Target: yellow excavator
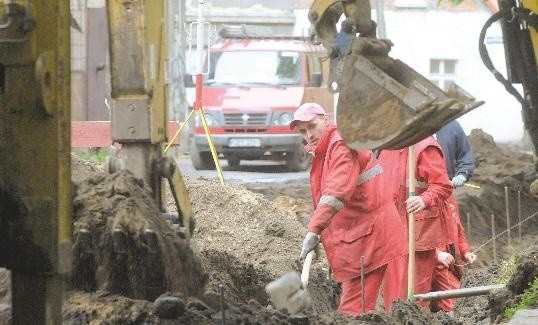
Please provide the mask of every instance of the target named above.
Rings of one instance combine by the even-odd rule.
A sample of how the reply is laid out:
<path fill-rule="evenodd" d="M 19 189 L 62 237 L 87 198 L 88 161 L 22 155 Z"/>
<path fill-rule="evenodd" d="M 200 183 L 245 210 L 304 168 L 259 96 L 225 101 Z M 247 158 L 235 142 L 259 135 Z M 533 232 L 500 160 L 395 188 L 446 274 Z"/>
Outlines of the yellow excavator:
<path fill-rule="evenodd" d="M 337 85 L 333 88 L 340 92 L 337 108 L 337 125 L 342 136 L 348 145 L 355 149 L 396 149 L 408 146 L 434 133 L 444 125 L 482 104 L 456 86 L 445 93 L 401 61 L 390 58 L 388 54 L 392 45 L 390 41 L 376 38 L 376 24 L 371 18 L 370 0 L 314 0 L 309 12 L 309 19 L 315 28 L 317 38 L 328 49 L 331 60 L 331 81 Z M 498 0 L 500 9 L 486 22 L 480 34 L 479 49 L 482 60 L 498 81 L 521 103 L 525 128 L 532 142 L 535 159 L 535 167 L 538 171 L 538 74 L 537 66 L 538 48 L 538 3 L 534 0 Z M 489 58 L 484 41 L 486 30 L 496 21 L 501 21 L 508 73 L 507 79 L 496 70 Z M 531 184 L 531 193 L 538 198 L 538 180 Z M 521 95 L 513 86 L 514 82 L 521 84 L 524 91 Z M 345 17 L 338 32 L 336 26 L 343 13 Z"/>
<path fill-rule="evenodd" d="M 72 239 L 81 234 L 72 234 L 71 152 L 70 29 L 72 23 L 69 0 L 0 0 L 0 267 L 7 267 L 12 273 L 12 324 L 62 324 L 61 308 L 65 280 L 72 267 Z M 194 226 L 190 201 L 180 172 L 173 160 L 163 155 L 162 149 L 167 140 L 167 121 L 165 77 L 164 69 L 166 57 L 165 0 L 108 0 L 106 4 L 109 22 L 112 99 L 112 141 L 121 143 L 121 152 L 108 159 L 107 168 L 110 172 L 126 168 L 150 186 L 157 204 L 165 216 L 178 225 L 177 234 L 188 242 Z M 177 207 L 177 214 L 165 211 L 161 193 L 163 179 L 167 179 Z M 120 230 L 112 235 L 120 237 L 129 236 Z"/>

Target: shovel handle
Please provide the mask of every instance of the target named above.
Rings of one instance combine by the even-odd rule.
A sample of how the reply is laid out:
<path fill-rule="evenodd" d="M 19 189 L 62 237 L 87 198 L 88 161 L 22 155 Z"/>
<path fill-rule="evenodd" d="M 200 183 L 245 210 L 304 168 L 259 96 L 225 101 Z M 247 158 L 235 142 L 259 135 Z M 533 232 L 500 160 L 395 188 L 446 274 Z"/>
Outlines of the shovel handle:
<path fill-rule="evenodd" d="M 301 277 L 302 288 L 306 290 L 308 283 L 310 267 L 313 259 L 317 256 L 314 250 L 311 250 L 307 255 L 304 262 L 302 270 Z"/>

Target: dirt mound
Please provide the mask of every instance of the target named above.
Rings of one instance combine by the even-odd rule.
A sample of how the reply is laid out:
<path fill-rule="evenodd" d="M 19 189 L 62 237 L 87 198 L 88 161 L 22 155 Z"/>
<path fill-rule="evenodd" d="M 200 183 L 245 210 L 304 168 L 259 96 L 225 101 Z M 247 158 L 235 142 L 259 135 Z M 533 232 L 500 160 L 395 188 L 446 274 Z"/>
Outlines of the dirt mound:
<path fill-rule="evenodd" d="M 0 324 L 9 323 L 11 322 L 11 281 L 10 272 L 4 268 L 0 268 Z"/>
<path fill-rule="evenodd" d="M 475 296 L 473 297 L 466 297 L 457 299 L 454 311 L 454 316 L 458 319 L 464 321 L 465 324 L 476 324 L 483 320 L 488 319 L 489 315 L 488 304 L 488 300 L 487 296 Z M 476 270 L 469 270 L 464 276 L 461 283 L 461 287 L 472 287 L 490 285 L 498 283 L 497 272 L 497 266 L 494 265 L 488 269 Z"/>
<path fill-rule="evenodd" d="M 538 210 L 538 201 L 533 198 L 529 192 L 529 185 L 536 176 L 534 170 L 533 159 L 530 155 L 497 146 L 490 135 L 476 129 L 471 132 L 469 137 L 476 163 L 475 173 L 470 182 L 478 185 L 482 188 L 478 189 L 465 186 L 455 190 L 456 197 L 459 203 L 462 221 L 469 239 L 475 248 L 491 238 L 491 215 L 494 215 L 496 235 L 507 229 L 505 194 L 505 187 L 508 187 L 510 226 L 518 225 L 518 191 L 520 191 L 521 199 L 521 220 L 533 215 L 535 216 L 522 223 L 522 235 L 535 236 L 538 231 L 538 218 L 535 214 Z M 479 251 L 478 267 L 483 267 L 493 260 L 491 244 Z M 510 255 L 512 251 L 507 244 L 507 234 L 497 238 L 502 244 L 498 246 L 499 255 L 506 257 Z M 511 234 L 513 245 L 517 245 L 518 228 L 513 228 Z M 466 220 L 467 213 L 470 217 L 470 230 L 467 229 Z"/>
<path fill-rule="evenodd" d="M 268 302 L 264 289 L 266 284 L 292 270 L 300 270 L 297 259 L 306 229 L 296 218 L 293 212 L 277 208 L 261 195 L 250 191 L 240 185 L 230 184 L 221 185 L 218 181 L 201 178 L 187 178 L 185 180 L 189 192 L 197 222 L 193 238 L 205 258 L 205 264 L 210 270 L 207 296 L 215 296 L 219 285 L 224 285 L 225 295 L 231 297 L 233 301 L 245 303 L 253 298 L 265 306 Z M 312 311 L 323 312 L 334 309 L 337 304 L 336 284 L 328 276 L 328 266 L 323 253 L 314 263 L 311 272 L 310 290 L 313 297 Z M 231 288 L 240 288 L 249 291 L 239 293 Z M 245 272 L 235 272 L 238 268 Z M 169 207 L 174 208 L 170 201 Z"/>
<path fill-rule="evenodd" d="M 489 297 L 490 317 L 491 322 L 495 323 L 504 322 L 504 311 L 508 308 L 517 305 L 522 298 L 522 295 L 538 277 L 538 244 L 530 247 L 526 250 L 519 254 L 517 264 L 515 271 L 510 278 L 505 289 L 499 291 Z M 538 303 L 535 298 L 534 305 Z"/>
<path fill-rule="evenodd" d="M 96 162 L 92 162 L 84 160 L 80 158 L 75 154 L 71 154 L 71 180 L 76 184 L 80 183 L 85 180 L 96 175 L 96 174 L 100 174 L 104 172 L 104 168 L 102 164 Z"/>
<path fill-rule="evenodd" d="M 78 186 L 73 204 L 73 252 L 74 262 L 71 282 L 74 288 L 88 291 L 103 290 L 133 298 L 152 299 L 167 291 L 177 291 L 192 295 L 200 294 L 205 282 L 205 274 L 199 260 L 188 247 L 186 241 L 180 238 L 161 216 L 148 188 L 128 171 L 122 171 L 109 175 L 96 175 L 84 181 Z"/>

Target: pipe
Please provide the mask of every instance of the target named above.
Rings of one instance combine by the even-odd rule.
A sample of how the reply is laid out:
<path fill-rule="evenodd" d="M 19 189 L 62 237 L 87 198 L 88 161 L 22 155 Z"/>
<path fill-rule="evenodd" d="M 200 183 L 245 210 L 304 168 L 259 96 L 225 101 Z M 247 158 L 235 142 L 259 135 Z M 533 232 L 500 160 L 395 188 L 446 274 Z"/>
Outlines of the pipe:
<path fill-rule="evenodd" d="M 492 285 L 475 287 L 464 288 L 441 291 L 437 291 L 424 294 L 420 294 L 414 295 L 414 298 L 422 301 L 441 300 L 439 299 L 453 298 L 468 297 L 472 296 L 487 295 L 492 291 L 501 289 L 505 288 L 505 284 L 500 284 L 496 285 Z"/>

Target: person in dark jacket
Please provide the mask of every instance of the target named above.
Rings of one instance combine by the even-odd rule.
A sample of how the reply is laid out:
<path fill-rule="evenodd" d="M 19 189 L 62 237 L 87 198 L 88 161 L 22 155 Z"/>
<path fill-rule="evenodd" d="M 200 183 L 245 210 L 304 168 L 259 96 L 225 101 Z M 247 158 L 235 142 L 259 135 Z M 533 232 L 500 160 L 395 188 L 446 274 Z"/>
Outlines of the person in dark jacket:
<path fill-rule="evenodd" d="M 435 137 L 443 149 L 446 165 L 448 175 L 455 187 L 459 187 L 469 180 L 473 174 L 475 166 L 475 163 L 471 147 L 466 135 L 458 122 L 454 120 L 443 127 L 435 135 Z"/>

